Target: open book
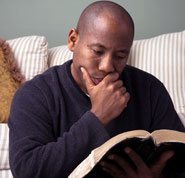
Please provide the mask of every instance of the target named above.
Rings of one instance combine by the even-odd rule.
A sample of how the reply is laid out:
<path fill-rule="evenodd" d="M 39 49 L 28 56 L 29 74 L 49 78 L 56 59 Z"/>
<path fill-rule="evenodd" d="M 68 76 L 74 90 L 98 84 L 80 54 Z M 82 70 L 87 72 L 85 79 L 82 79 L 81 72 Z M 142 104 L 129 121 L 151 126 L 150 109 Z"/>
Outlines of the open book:
<path fill-rule="evenodd" d="M 131 161 L 128 156 L 123 150 L 124 147 L 130 147 L 139 154 L 146 163 L 148 165 L 152 164 L 159 156 L 163 152 L 167 150 L 174 150 L 175 152 L 174 156 L 168 161 L 165 169 L 170 172 L 177 173 L 185 172 L 185 133 L 172 130 L 163 129 L 157 130 L 151 133 L 144 130 L 137 130 L 125 132 L 118 135 L 110 139 L 106 142 L 92 151 L 89 156 L 80 163 L 73 171 L 68 178 L 80 178 L 86 176 L 84 175 L 90 174 L 94 171 L 103 177 L 105 173 L 101 168 L 99 164 L 100 160 L 106 159 L 107 155 L 111 153 L 117 154 L 121 156 L 128 161 Z"/>

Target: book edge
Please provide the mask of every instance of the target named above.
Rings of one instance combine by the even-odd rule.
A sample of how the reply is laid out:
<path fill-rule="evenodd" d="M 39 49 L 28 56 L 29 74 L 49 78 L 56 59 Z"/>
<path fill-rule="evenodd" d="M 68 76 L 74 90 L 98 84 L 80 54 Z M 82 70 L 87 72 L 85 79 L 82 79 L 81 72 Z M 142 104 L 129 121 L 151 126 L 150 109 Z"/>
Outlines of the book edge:
<path fill-rule="evenodd" d="M 144 130 L 132 130 L 134 131 L 129 131 L 122 133 L 119 134 L 111 138 L 101 145 L 93 150 L 91 152 L 71 173 L 68 178 L 76 178 L 76 177 L 80 178 L 79 176 L 83 177 L 89 173 L 95 166 L 106 153 L 114 146 L 120 142 L 126 139 L 137 137 L 138 138 L 142 138 L 144 139 L 150 137 L 151 135 L 148 131 Z M 104 150 L 100 152 L 99 150 Z M 88 167 L 86 166 L 90 165 L 90 167 Z"/>

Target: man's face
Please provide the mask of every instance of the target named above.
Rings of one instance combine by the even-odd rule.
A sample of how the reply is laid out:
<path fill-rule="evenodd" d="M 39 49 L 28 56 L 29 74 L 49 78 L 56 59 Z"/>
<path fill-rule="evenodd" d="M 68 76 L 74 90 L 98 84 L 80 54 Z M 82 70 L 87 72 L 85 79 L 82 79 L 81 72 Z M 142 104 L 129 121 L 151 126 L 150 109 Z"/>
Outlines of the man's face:
<path fill-rule="evenodd" d="M 80 68 L 83 67 L 86 69 L 95 85 L 99 84 L 104 78 L 107 75 L 113 72 L 117 72 L 117 73 L 121 74 L 127 62 L 128 57 L 132 43 L 133 37 L 132 30 L 129 30 L 127 26 L 123 24 L 119 28 L 113 23 L 102 21 L 101 23 L 101 19 L 94 25 L 94 27 L 84 34 L 80 35 L 73 29 L 70 34 L 73 38 L 71 42 L 70 39 L 68 44 L 69 48 L 73 53 L 73 62 L 71 68 L 72 74 L 75 80 L 83 91 L 87 91 L 85 86 Z"/>

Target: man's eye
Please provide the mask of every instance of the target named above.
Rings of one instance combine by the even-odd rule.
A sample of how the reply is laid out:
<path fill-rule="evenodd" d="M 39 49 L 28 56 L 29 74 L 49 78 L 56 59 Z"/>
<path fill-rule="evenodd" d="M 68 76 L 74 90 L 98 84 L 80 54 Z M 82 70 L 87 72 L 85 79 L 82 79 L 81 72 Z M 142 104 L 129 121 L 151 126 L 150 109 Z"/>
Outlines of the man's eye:
<path fill-rule="evenodd" d="M 125 56 L 117 56 L 116 58 L 121 60 L 122 59 L 128 58 L 127 57 L 127 55 L 123 55 Z"/>
<path fill-rule="evenodd" d="M 92 51 L 97 55 L 102 55 L 103 53 L 103 51 L 95 50 Z"/>

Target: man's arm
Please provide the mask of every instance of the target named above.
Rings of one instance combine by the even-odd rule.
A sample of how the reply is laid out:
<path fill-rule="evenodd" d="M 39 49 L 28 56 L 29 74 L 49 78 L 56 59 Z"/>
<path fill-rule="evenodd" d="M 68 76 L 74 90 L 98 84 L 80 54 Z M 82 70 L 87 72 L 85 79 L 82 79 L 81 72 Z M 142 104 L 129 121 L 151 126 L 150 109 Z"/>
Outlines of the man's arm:
<path fill-rule="evenodd" d="M 43 93 L 36 87 L 27 83 L 22 89 L 18 90 L 13 101 L 9 120 L 10 136 L 10 164 L 12 172 L 15 178 L 17 177 L 21 178 L 54 177 L 66 177 L 90 152 L 94 148 L 105 142 L 109 137 L 103 126 L 92 112 L 87 112 L 72 126 L 68 132 L 64 132 L 62 136 L 57 138 L 53 129 L 54 121 L 50 118 L 50 114 L 47 107 L 47 101 Z"/>

